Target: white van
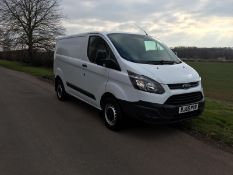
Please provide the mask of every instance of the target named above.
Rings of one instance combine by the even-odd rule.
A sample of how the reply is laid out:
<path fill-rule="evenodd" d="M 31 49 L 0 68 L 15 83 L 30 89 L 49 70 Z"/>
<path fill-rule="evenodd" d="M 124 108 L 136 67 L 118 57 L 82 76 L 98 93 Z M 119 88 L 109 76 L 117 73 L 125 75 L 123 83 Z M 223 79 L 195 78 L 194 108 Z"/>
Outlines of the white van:
<path fill-rule="evenodd" d="M 163 43 L 149 36 L 136 34 L 124 33 L 84 33 L 84 34 L 62 37 L 57 39 L 56 46 L 54 63 L 55 87 L 58 99 L 63 101 L 68 94 L 77 98 L 89 104 L 102 111 L 106 125 L 111 129 L 118 129 L 122 122 L 124 116 L 131 116 L 146 122 L 154 123 L 173 122 L 177 122 L 197 116 L 201 114 L 204 108 L 204 95 L 200 76 L 194 69 L 182 61 Z"/>

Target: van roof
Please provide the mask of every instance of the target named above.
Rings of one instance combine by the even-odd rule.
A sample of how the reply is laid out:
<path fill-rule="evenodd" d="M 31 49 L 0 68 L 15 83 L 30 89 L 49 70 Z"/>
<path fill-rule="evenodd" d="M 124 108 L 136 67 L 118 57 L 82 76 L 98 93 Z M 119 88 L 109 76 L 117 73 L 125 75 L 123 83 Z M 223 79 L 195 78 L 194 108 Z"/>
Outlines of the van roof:
<path fill-rule="evenodd" d="M 122 32 L 86 32 L 88 33 L 83 33 L 77 34 L 69 35 L 58 37 L 55 39 L 58 40 L 65 39 L 77 37 L 84 36 L 92 34 L 99 34 L 106 35 L 114 33 L 130 34 L 131 34 L 146 35 L 144 34 L 136 33 Z"/>

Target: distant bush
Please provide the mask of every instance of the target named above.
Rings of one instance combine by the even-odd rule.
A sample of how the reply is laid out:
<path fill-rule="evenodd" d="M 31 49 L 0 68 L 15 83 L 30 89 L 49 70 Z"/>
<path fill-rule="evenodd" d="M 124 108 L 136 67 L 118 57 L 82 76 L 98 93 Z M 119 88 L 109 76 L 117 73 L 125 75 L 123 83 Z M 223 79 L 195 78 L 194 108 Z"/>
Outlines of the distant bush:
<path fill-rule="evenodd" d="M 34 55 L 33 59 L 29 59 L 27 50 L 16 50 L 14 51 L 10 51 L 0 52 L 0 59 L 2 59 L 12 61 L 16 61 L 26 63 L 35 66 L 48 67 L 52 67 L 53 65 L 53 57 L 54 53 L 53 51 L 49 51 L 45 52 L 39 51 L 35 52 Z"/>

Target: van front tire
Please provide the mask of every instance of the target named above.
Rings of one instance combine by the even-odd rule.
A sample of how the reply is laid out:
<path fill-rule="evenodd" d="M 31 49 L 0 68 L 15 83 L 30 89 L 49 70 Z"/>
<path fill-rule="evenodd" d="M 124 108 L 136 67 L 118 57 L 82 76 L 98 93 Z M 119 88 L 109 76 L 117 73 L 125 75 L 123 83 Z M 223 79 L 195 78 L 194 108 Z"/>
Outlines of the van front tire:
<path fill-rule="evenodd" d="M 119 104 L 118 103 L 116 99 L 109 97 L 105 99 L 102 111 L 102 114 L 104 118 L 105 124 L 108 128 L 114 131 L 116 131 L 120 129 L 122 125 L 122 111 Z"/>
<path fill-rule="evenodd" d="M 55 84 L 56 93 L 57 97 L 60 101 L 65 101 L 67 97 L 67 93 L 66 92 L 63 84 L 61 80 L 59 79 L 58 79 Z"/>

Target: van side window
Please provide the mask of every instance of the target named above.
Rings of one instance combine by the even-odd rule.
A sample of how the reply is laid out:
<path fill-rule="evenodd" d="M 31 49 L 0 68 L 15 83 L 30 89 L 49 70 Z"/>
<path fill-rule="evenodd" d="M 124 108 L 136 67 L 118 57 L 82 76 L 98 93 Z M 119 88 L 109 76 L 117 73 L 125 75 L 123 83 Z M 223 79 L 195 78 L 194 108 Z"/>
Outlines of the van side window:
<path fill-rule="evenodd" d="M 106 42 L 100 37 L 98 36 L 90 36 L 89 39 L 88 49 L 87 51 L 88 57 L 90 61 L 90 62 L 103 66 L 110 68 L 114 69 L 119 70 L 119 66 L 113 53 Z M 108 60 L 111 60 L 118 66 L 116 67 L 107 66 L 109 65 L 107 63 L 106 66 L 105 66 L 105 62 Z"/>

